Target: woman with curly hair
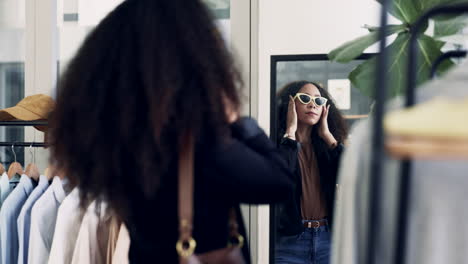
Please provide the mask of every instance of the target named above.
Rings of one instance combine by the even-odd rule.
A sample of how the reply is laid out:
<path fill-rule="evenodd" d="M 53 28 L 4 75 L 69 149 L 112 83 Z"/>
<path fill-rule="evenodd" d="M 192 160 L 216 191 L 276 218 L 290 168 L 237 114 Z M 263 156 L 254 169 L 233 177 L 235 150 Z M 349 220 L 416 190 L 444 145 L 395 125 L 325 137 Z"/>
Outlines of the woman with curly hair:
<path fill-rule="evenodd" d="M 279 225 L 275 256 L 276 264 L 285 263 L 315 263 L 324 264 L 329 263 L 331 242 L 330 229 L 333 217 L 333 209 L 337 172 L 340 156 L 343 150 L 343 143 L 347 136 L 347 129 L 345 121 L 327 91 L 316 83 L 307 81 L 298 81 L 286 85 L 278 94 L 279 107 L 278 120 L 279 147 L 283 156 L 294 176 L 295 188 L 288 201 L 278 206 Z"/>
<path fill-rule="evenodd" d="M 179 232 L 178 213 L 178 169 L 179 147 L 187 130 L 194 139 L 194 197 L 193 236 L 197 243 L 195 253 L 202 253 L 226 247 L 229 237 L 228 221 L 230 209 L 235 208 L 240 234 L 246 237 L 239 208 L 239 203 L 271 203 L 285 199 L 292 188 L 288 170 L 278 151 L 253 119 L 239 117 L 240 102 L 238 89 L 241 84 L 239 74 L 208 10 L 199 0 L 127 0 L 122 3 L 101 22 L 87 38 L 62 77 L 58 89 L 57 106 L 50 121 L 51 131 L 52 160 L 79 191 L 83 207 L 93 200 L 102 200 L 121 218 L 128 228 L 131 240 L 129 256 L 131 263 L 178 263 L 176 244 Z M 243 246 L 244 258 L 249 262 L 248 246 Z"/>

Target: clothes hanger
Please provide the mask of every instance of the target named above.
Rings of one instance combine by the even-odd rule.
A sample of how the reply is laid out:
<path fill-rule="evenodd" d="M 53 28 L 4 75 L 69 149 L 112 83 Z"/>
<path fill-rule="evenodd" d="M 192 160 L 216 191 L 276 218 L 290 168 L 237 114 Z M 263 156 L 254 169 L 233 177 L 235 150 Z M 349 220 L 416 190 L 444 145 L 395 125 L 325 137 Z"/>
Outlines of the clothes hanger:
<path fill-rule="evenodd" d="M 44 174 L 49 181 L 52 180 L 52 179 L 56 173 L 56 168 L 52 165 L 48 164 L 50 165 L 45 169 Z"/>
<path fill-rule="evenodd" d="M 4 166 L 0 163 L 0 174 L 2 174 L 6 171 L 5 170 Z"/>
<path fill-rule="evenodd" d="M 50 180 L 49 177 L 50 172 L 50 168 L 48 166 L 44 171 L 44 176 L 45 174 L 46 178 Z"/>
<path fill-rule="evenodd" d="M 28 164 L 26 168 L 25 174 L 31 178 L 37 181 L 39 180 L 39 176 L 40 176 L 38 167 L 37 166 L 35 163 L 35 155 L 33 155 L 32 148 L 32 144 L 29 148 L 29 149 L 31 156 L 31 163 Z"/>
<path fill-rule="evenodd" d="M 57 176 L 61 179 L 65 179 L 64 178 L 63 170 L 57 166 L 56 162 L 49 162 L 48 167 L 45 169 L 44 174 L 47 178 L 48 180 L 52 180 L 55 176 Z"/>
<path fill-rule="evenodd" d="M 15 174 L 17 174 L 22 175 L 24 172 L 22 166 L 19 162 L 17 162 L 16 158 L 16 154 L 14 150 L 14 145 L 12 145 L 12 151 L 14 155 L 14 162 L 10 164 L 8 171 L 8 178 L 11 180 Z"/>

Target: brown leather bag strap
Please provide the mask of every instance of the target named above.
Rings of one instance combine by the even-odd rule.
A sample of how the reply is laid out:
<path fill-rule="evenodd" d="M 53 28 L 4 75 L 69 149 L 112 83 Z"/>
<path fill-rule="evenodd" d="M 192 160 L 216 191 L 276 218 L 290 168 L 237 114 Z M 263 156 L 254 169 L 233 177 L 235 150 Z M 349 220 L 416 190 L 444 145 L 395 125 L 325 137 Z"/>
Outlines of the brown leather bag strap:
<path fill-rule="evenodd" d="M 182 259 L 186 259 L 192 255 L 195 251 L 196 243 L 192 236 L 193 225 L 194 175 L 194 139 L 193 134 L 188 132 L 182 135 L 179 145 L 178 197 L 178 207 L 179 229 L 179 239 L 176 245 L 177 252 Z M 241 248 L 244 243 L 244 237 L 238 233 L 238 224 L 235 210 L 232 207 L 229 213 L 229 225 L 230 240 L 227 242 L 229 247 L 235 246 Z"/>
<path fill-rule="evenodd" d="M 239 226 L 237 221 L 236 210 L 232 207 L 229 212 L 229 221 L 228 225 L 229 229 L 229 235 L 230 237 L 228 242 L 228 246 L 231 247 L 235 246 L 241 248 L 243 247 L 244 243 L 244 237 L 238 232 Z"/>
<path fill-rule="evenodd" d="M 193 133 L 187 132 L 182 135 L 179 145 L 178 191 L 178 207 L 179 229 L 179 241 L 177 242 L 176 249 L 181 257 L 188 257 L 193 254 L 196 246 L 196 241 L 192 238 L 193 212 L 193 192 L 194 186 L 193 168 L 194 164 L 193 160 L 194 152 L 194 144 Z"/>

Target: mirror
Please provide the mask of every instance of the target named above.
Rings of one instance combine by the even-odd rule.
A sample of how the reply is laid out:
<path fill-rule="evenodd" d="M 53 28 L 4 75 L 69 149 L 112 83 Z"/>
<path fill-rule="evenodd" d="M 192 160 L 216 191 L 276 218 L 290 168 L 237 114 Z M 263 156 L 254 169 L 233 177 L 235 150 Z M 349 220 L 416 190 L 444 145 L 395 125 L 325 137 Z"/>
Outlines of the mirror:
<path fill-rule="evenodd" d="M 322 175 L 320 151 L 320 146 L 314 143 L 310 143 L 312 151 L 306 151 L 305 142 L 299 139 L 288 142 L 297 145 L 297 141 L 301 141 L 301 153 L 292 151 L 289 154 L 298 156 L 290 162 L 295 169 L 296 184 L 300 186 L 292 196 L 291 201 L 271 207 L 270 214 L 270 264 L 293 263 L 299 258 L 310 258 L 313 252 L 306 248 L 315 248 L 317 258 L 328 259 L 330 254 L 321 254 L 317 247 L 324 247 L 323 252 L 329 252 L 330 243 L 323 243 L 312 246 L 318 233 L 307 233 L 307 229 L 320 230 L 328 228 L 326 221 L 320 219 L 327 219 L 329 207 L 326 201 L 333 201 L 325 198 L 326 194 L 316 195 L 321 185 Z M 320 85 L 323 89 L 321 93 L 318 89 L 308 91 L 301 83 L 296 90 L 300 88 L 293 96 L 298 92 L 305 92 L 310 95 L 325 97 L 334 104 L 344 118 L 344 122 L 350 127 L 355 122 L 368 116 L 373 101 L 350 83 L 348 76 L 351 71 L 364 60 L 375 54 L 364 54 L 351 62 L 344 64 L 329 61 L 326 54 L 312 54 L 310 55 L 287 55 L 271 56 L 270 134 L 273 141 L 282 148 L 285 143 L 283 137 L 300 137 L 299 133 L 301 124 L 301 111 L 298 111 L 298 132 L 291 135 L 285 130 L 286 124 L 286 112 L 280 110 L 281 100 L 286 100 L 287 96 L 280 99 L 279 92 L 293 82 L 304 81 L 310 81 Z M 324 108 L 319 100 L 305 95 L 304 101 L 299 98 L 295 99 L 296 108 L 301 107 L 314 108 L 321 113 Z M 339 141 L 340 135 L 334 135 L 339 143 L 345 143 L 345 138 Z M 306 184 L 301 175 L 307 175 L 309 180 Z M 312 132 L 307 135 L 307 141 L 312 142 L 314 138 L 309 136 Z M 308 191 L 306 196 L 302 195 L 304 188 Z M 287 109 L 287 104 L 283 104 L 282 109 Z M 317 116 L 316 120 L 320 120 L 320 116 Z M 313 177 L 320 173 L 320 177 Z M 302 217 L 302 224 L 298 219 Z M 310 173 L 303 171 L 307 169 Z M 310 221 L 312 219 L 321 221 Z"/>

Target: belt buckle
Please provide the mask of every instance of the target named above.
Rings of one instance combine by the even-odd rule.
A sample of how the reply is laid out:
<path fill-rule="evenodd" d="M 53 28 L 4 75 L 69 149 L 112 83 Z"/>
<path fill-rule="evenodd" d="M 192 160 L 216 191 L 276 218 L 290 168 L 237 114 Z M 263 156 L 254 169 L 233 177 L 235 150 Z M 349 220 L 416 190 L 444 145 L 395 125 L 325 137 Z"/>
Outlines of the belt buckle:
<path fill-rule="evenodd" d="M 311 221 L 307 222 L 308 229 L 309 228 L 319 228 L 320 226 L 320 222 L 318 221 Z"/>

